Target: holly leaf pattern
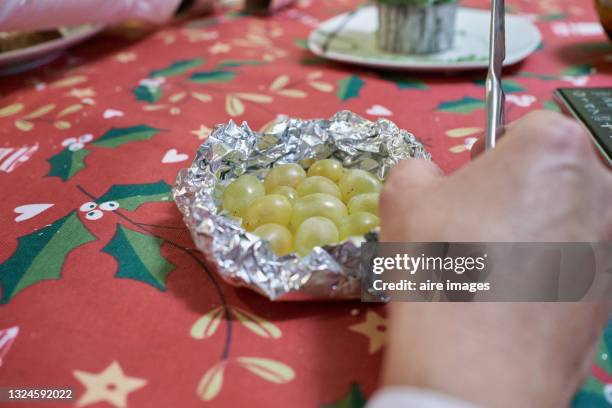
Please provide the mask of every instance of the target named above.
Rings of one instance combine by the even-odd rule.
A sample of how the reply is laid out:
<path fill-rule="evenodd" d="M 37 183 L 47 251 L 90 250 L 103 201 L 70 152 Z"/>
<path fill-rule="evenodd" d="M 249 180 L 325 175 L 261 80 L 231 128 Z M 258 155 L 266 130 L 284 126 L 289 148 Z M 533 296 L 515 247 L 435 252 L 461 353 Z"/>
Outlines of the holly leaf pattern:
<path fill-rule="evenodd" d="M 167 201 L 171 200 L 171 187 L 162 180 L 155 183 L 136 184 L 114 185 L 103 195 L 95 201 L 99 204 L 108 201 L 117 201 L 120 207 L 129 211 L 134 211 L 141 205 L 145 203 L 152 202 Z"/>
<path fill-rule="evenodd" d="M 109 148 L 115 148 L 126 143 L 141 140 L 148 140 L 162 131 L 159 129 L 153 128 L 147 125 L 138 125 L 133 127 L 123 128 L 112 128 L 91 144 L 97 146 Z"/>
<path fill-rule="evenodd" d="M 263 61 L 255 60 L 224 60 L 217 65 L 218 68 L 233 68 L 248 65 L 261 65 L 265 63 Z"/>
<path fill-rule="evenodd" d="M 169 66 L 163 69 L 155 70 L 150 73 L 150 77 L 154 78 L 157 77 L 165 77 L 181 75 L 189 70 L 197 67 L 203 64 L 204 60 L 200 58 L 184 60 L 177 61 L 173 63 Z"/>
<path fill-rule="evenodd" d="M 176 267 L 167 261 L 160 253 L 160 248 L 164 241 L 163 239 L 137 232 L 117 224 L 116 232 L 112 239 L 101 251 L 112 256 L 117 260 L 119 267 L 115 277 L 120 278 L 134 279 L 150 285 L 161 291 L 166 290 L 166 281 L 167 275 Z"/>
<path fill-rule="evenodd" d="M 222 82 L 230 82 L 235 78 L 236 74 L 235 72 L 222 70 L 215 70 L 211 71 L 197 72 L 192 74 L 190 80 L 193 82 L 199 83 Z"/>
<path fill-rule="evenodd" d="M 572 406 L 576 408 L 580 407 L 609 406 L 605 398 L 605 387 L 609 384 L 612 377 L 612 363 L 610 357 L 610 352 L 612 344 L 612 325 L 608 324 L 598 344 L 598 348 L 595 357 L 594 365 L 591 369 L 591 374 L 581 388 L 580 392 L 576 396 Z"/>
<path fill-rule="evenodd" d="M 384 80 L 390 81 L 396 84 L 398 89 L 402 90 L 407 89 L 417 89 L 424 90 L 428 89 L 427 85 L 421 80 L 409 77 L 397 75 L 389 74 L 382 74 L 381 77 Z"/>
<path fill-rule="evenodd" d="M 78 151 L 72 151 L 66 148 L 60 152 L 47 160 L 51 167 L 47 176 L 50 177 L 58 177 L 65 181 L 67 181 L 85 167 L 84 159 L 89 155 L 90 151 L 86 149 L 76 150 Z"/>
<path fill-rule="evenodd" d="M 541 15 L 537 18 L 541 21 L 552 21 L 567 20 L 568 16 L 566 13 L 560 12 L 556 12 L 558 13 L 552 13 Z"/>
<path fill-rule="evenodd" d="M 502 87 L 505 93 L 508 94 L 520 92 L 522 92 L 526 90 L 521 84 L 516 81 L 512 80 L 503 80 L 502 83 Z M 485 80 L 477 80 L 475 83 L 479 86 L 485 87 L 483 86 L 487 85 Z"/>
<path fill-rule="evenodd" d="M 361 408 L 365 407 L 366 400 L 358 384 L 356 383 L 352 383 L 349 392 L 340 400 L 334 403 L 328 404 L 323 404 L 321 408 Z"/>
<path fill-rule="evenodd" d="M 360 92 L 365 83 L 362 79 L 354 75 L 348 77 L 340 80 L 338 80 L 337 97 L 344 101 L 350 99 L 359 97 Z"/>
<path fill-rule="evenodd" d="M 295 39 L 294 42 L 297 47 L 305 50 L 308 49 L 308 40 L 304 38 L 297 38 L 299 39 Z"/>
<path fill-rule="evenodd" d="M 132 91 L 134 95 L 138 101 L 142 101 L 150 103 L 156 103 L 161 99 L 162 95 L 162 91 L 161 87 L 151 88 L 143 85 L 139 85 L 139 86 L 133 89 Z"/>
<path fill-rule="evenodd" d="M 485 108 L 485 104 L 484 100 L 470 97 L 465 97 L 458 100 L 443 102 L 439 104 L 438 110 L 443 112 L 447 112 L 463 114 L 470 114 L 477 110 Z"/>
<path fill-rule="evenodd" d="M 545 81 L 550 81 L 556 80 L 560 79 L 556 76 L 551 75 L 541 74 L 525 71 L 520 71 L 517 75 L 517 76 L 527 78 L 532 78 L 539 79 Z"/>
<path fill-rule="evenodd" d="M 543 103 L 543 107 L 544 109 L 556 112 L 561 112 L 561 110 L 559 106 L 556 102 L 552 101 L 546 101 Z"/>
<path fill-rule="evenodd" d="M 6 303 L 22 290 L 42 280 L 59 279 L 66 256 L 75 248 L 96 238 L 84 227 L 75 210 L 64 217 L 45 227 L 19 238 L 17 248 L 10 258 L 0 265 L 0 285 L 2 289 L 2 296 L 0 300 L 0 304 Z"/>
<path fill-rule="evenodd" d="M 313 66 L 324 65 L 328 62 L 325 59 L 317 56 L 305 56 L 300 60 L 300 64 L 307 66 Z"/>
<path fill-rule="evenodd" d="M 574 398 L 572 405 L 573 408 L 582 408 L 603 407 L 607 407 L 610 405 L 602 395 L 603 391 L 603 386 L 601 391 L 597 394 L 592 392 L 584 391 L 579 392 Z"/>
<path fill-rule="evenodd" d="M 580 65 L 575 65 L 571 66 L 565 69 L 560 73 L 564 76 L 587 76 L 593 73 L 593 66 L 589 64 L 578 64 Z"/>
<path fill-rule="evenodd" d="M 608 373 L 612 372 L 612 360 L 610 357 L 610 353 L 612 350 L 612 323 L 608 323 L 603 333 L 603 337 L 600 341 L 600 346 L 598 350 L 598 358 L 601 358 L 601 365 L 605 368 Z"/>
<path fill-rule="evenodd" d="M 399 78 L 394 81 L 399 89 L 401 90 L 406 89 L 417 89 L 424 90 L 428 89 L 427 85 L 422 81 L 414 79 L 406 78 Z"/>

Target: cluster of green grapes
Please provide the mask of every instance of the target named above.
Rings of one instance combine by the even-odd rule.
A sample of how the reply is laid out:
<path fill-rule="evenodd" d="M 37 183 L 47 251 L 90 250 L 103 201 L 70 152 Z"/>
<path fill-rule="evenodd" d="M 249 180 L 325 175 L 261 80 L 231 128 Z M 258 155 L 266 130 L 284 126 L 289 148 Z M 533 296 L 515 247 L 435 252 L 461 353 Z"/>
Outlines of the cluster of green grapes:
<path fill-rule="evenodd" d="M 223 193 L 222 206 L 229 214 L 242 220 L 243 227 L 269 242 L 274 252 L 279 256 L 295 252 L 302 256 L 307 255 L 313 248 L 338 243 L 352 236 L 362 236 L 379 225 L 378 212 L 378 201 L 382 183 L 378 178 L 369 172 L 357 169 L 344 169 L 339 161 L 332 159 L 325 159 L 313 163 L 306 173 L 299 164 L 284 164 L 276 166 L 268 172 L 263 182 L 253 175 L 243 175 L 227 186 Z"/>

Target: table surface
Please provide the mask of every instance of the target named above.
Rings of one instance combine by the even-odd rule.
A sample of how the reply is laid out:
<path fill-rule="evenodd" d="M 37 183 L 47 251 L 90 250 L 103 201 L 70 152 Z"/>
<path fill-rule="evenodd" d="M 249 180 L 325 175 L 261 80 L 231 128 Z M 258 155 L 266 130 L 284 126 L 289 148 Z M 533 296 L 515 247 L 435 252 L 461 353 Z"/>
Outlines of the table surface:
<path fill-rule="evenodd" d="M 181 21 L 145 36 L 137 30 L 112 31 L 83 44 L 46 67 L 25 74 L 0 79 L 0 263 L 0 359 L 0 386 L 73 387 L 78 406 L 140 407 L 269 405 L 359 407 L 376 386 L 386 329 L 385 310 L 356 303 L 274 303 L 246 290 L 233 288 L 202 269 L 200 257 L 189 250 L 194 246 L 169 195 L 178 169 L 188 166 L 196 149 L 216 123 L 246 120 L 257 130 L 280 114 L 305 118 L 326 117 L 345 108 L 369 118 L 386 116 L 422 139 L 444 171 L 451 172 L 469 161 L 468 144 L 482 133 L 484 121 L 482 71 L 453 76 L 379 72 L 325 62 L 305 50 L 305 38 L 318 22 L 358 4 L 352 0 L 301 0 L 296 7 L 265 20 L 231 12 L 197 20 Z M 511 120 L 535 108 L 556 109 L 551 92 L 559 86 L 610 85 L 611 47 L 598 27 L 591 1 L 580 0 L 510 1 L 510 10 L 531 16 L 544 35 L 543 45 L 526 62 L 506 71 L 509 116 Z M 574 402 L 576 406 L 606 406 L 612 399 L 612 369 L 608 357 L 612 325 L 602 340 L 591 377 Z M 465 4 L 485 8 L 486 1 L 472 0 Z"/>

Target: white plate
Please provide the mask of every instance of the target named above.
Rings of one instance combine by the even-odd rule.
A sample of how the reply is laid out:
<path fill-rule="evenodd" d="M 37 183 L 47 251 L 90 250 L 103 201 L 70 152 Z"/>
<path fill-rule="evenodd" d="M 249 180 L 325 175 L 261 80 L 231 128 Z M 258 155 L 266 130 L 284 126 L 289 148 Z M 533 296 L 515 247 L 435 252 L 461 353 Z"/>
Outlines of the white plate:
<path fill-rule="evenodd" d="M 62 37 L 24 48 L 18 49 L 12 51 L 0 53 L 0 74 L 7 74 L 19 72 L 30 69 L 48 62 L 58 56 L 60 52 L 69 47 L 86 40 L 100 31 L 104 27 L 97 25 L 85 25 L 72 28 L 66 28 L 62 29 Z"/>
<path fill-rule="evenodd" d="M 488 66 L 490 11 L 466 8 L 459 8 L 457 19 L 457 35 L 455 47 L 451 50 L 440 53 L 425 55 L 404 55 L 387 53 L 379 50 L 376 45 L 375 35 L 378 25 L 377 6 L 365 6 L 355 12 L 342 14 L 325 21 L 310 34 L 308 42 L 309 49 L 316 55 L 332 60 L 380 68 L 415 70 L 462 70 L 486 68 Z M 523 16 L 506 15 L 506 56 L 505 65 L 511 65 L 520 62 L 537 49 L 541 42 L 541 35 L 537 27 Z"/>

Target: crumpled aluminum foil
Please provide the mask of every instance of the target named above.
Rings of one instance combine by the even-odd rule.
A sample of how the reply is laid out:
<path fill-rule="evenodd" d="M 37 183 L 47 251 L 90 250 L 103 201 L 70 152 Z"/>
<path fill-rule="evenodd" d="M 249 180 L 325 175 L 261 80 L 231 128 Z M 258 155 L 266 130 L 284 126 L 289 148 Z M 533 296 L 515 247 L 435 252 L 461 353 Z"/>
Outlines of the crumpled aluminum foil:
<path fill-rule="evenodd" d="M 173 190 L 174 198 L 197 247 L 205 256 L 208 265 L 212 265 L 226 281 L 235 286 L 246 286 L 274 300 L 348 299 L 360 297 L 360 242 L 352 241 L 313 250 L 308 256 L 302 258 L 295 254 L 277 257 L 266 242 L 241 227 L 239 221 L 219 212 L 223 188 L 244 173 L 254 174 L 262 179 L 276 163 L 299 163 L 306 169 L 316 160 L 333 157 L 342 162 L 346 168 L 359 168 L 370 171 L 384 181 L 392 166 L 400 160 L 412 157 L 431 160 L 430 155 L 414 135 L 399 128 L 389 120 L 383 119 L 371 122 L 349 111 L 340 111 L 328 120 L 284 119 L 263 133 L 253 132 L 245 122 L 240 126 L 231 121 L 226 125 L 219 125 L 199 148 L 191 167 L 180 171 Z M 377 240 L 377 232 L 366 235 L 366 240 Z"/>

